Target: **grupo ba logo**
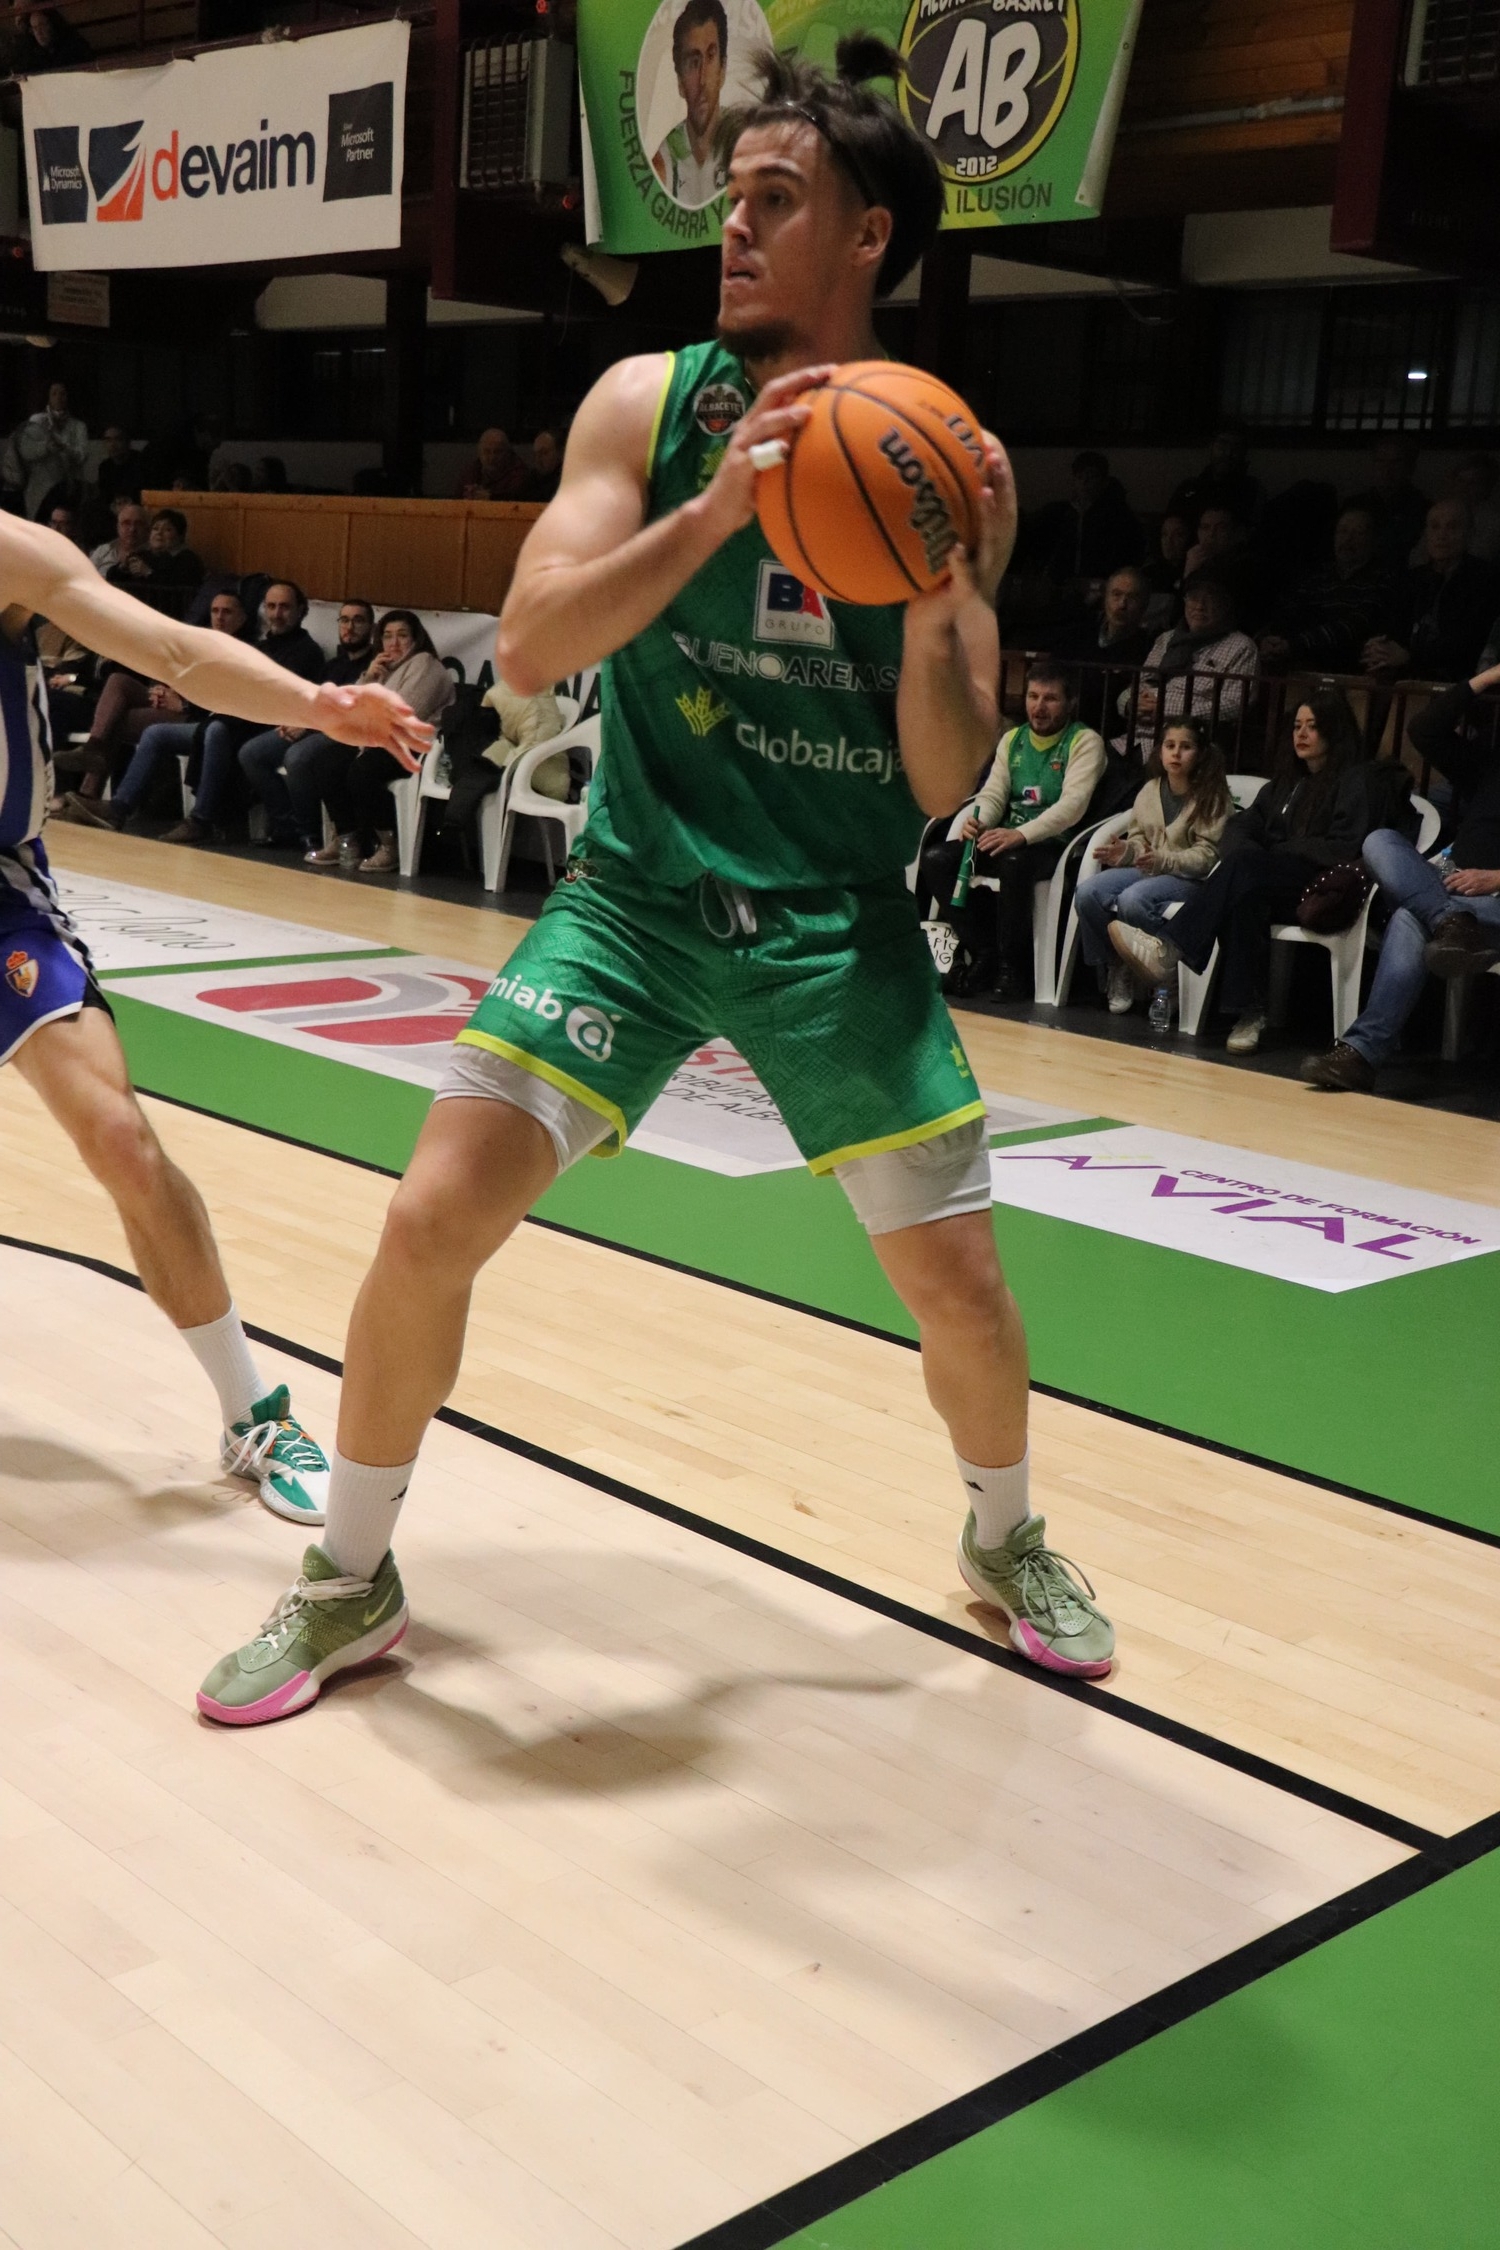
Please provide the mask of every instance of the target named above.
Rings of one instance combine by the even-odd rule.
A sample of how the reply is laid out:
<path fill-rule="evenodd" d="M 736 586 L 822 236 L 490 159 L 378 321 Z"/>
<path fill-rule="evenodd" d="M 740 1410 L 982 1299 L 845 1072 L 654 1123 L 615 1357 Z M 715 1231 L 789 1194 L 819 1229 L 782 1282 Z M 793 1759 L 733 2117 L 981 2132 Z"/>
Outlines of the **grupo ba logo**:
<path fill-rule="evenodd" d="M 903 111 L 932 147 L 946 180 L 982 186 L 1025 164 L 1045 142 L 1064 111 L 1077 66 L 1079 43 L 1078 0 L 912 0 L 899 41 L 908 66 L 898 92 Z"/>
<path fill-rule="evenodd" d="M 146 161 L 141 139 L 145 120 L 137 119 L 128 123 L 91 127 L 88 140 L 88 172 L 95 202 L 95 216 L 100 222 L 139 221 L 143 214 Z"/>
<path fill-rule="evenodd" d="M 569 1012 L 564 1026 L 567 1039 L 584 1054 L 601 1061 L 610 1059 L 615 1033 L 615 1020 L 594 1006 L 578 1005 Z"/>

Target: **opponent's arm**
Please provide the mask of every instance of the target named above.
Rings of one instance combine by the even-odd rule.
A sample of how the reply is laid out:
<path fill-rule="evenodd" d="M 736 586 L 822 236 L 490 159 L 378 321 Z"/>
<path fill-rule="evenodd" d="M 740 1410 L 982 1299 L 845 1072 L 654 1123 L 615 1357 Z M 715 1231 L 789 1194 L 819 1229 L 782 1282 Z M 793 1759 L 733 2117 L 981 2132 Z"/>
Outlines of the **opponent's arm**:
<path fill-rule="evenodd" d="M 51 619 L 85 646 L 151 680 L 163 681 L 200 708 L 271 725 L 303 725 L 350 743 L 384 747 L 411 768 L 432 741 L 432 729 L 417 719 L 401 699 L 382 688 L 365 685 L 347 687 L 307 683 L 232 636 L 183 625 L 157 613 L 105 581 L 75 546 L 46 527 L 5 515 L 0 518 L 0 587 L 7 602 Z"/>
<path fill-rule="evenodd" d="M 897 700 L 898 735 L 907 779 L 920 807 L 933 817 L 951 811 L 971 791 L 984 764 L 992 755 L 999 730 L 999 638 L 994 599 L 1015 543 L 1017 516 L 1013 477 L 1002 447 L 985 433 L 988 476 L 980 497 L 980 524 L 973 557 L 955 548 L 947 581 L 931 593 L 914 598 L 906 607 L 902 664 Z"/>
<path fill-rule="evenodd" d="M 797 396 L 826 379 L 827 369 L 802 370 L 767 385 L 754 410 L 737 425 L 718 470 L 704 492 L 654 523 L 646 524 L 651 437 L 671 364 L 664 354 L 621 361 L 600 379 L 582 405 L 570 431 L 560 488 L 523 545 L 501 616 L 497 641 L 497 671 L 513 692 L 529 696 L 613 653 L 648 626 L 719 547 L 755 515 L 752 445 L 792 433 L 807 416 Z"/>

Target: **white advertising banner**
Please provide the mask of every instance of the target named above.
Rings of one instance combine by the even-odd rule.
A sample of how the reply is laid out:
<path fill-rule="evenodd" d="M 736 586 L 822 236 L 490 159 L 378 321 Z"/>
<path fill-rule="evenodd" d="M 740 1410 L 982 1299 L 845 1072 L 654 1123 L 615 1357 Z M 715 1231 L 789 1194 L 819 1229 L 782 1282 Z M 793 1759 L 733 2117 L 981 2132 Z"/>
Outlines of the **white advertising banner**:
<path fill-rule="evenodd" d="M 1472 1204 L 1143 1127 L 1127 1126 L 1076 1137 L 992 1150 L 991 1169 L 996 1201 L 1325 1292 L 1338 1293 L 1500 1250 L 1500 1208 Z"/>
<path fill-rule="evenodd" d="M 432 639 L 438 656 L 454 673 L 459 682 L 477 685 L 485 691 L 493 684 L 497 616 L 474 610 L 421 610 L 417 612 Z M 598 668 L 593 666 L 554 684 L 578 703 L 580 720 L 593 717 L 599 710 Z M 338 602 L 315 600 L 309 604 L 306 627 L 327 653 L 332 654 L 337 643 Z M 351 586 L 350 596 L 360 596 L 362 590 Z"/>
<path fill-rule="evenodd" d="M 397 247 L 400 241 L 404 111 L 409 25 L 393 21 L 296 40 L 234 47 L 140 71 L 62 71 L 22 81 L 34 265 L 42 271 L 193 266 Z"/>
<path fill-rule="evenodd" d="M 52 869 L 63 901 L 102 973 L 122 973 L 205 962 L 242 962 L 291 959 L 305 955 L 358 954 L 382 951 L 377 941 L 289 923 L 213 903 L 179 897 L 58 867 Z"/>

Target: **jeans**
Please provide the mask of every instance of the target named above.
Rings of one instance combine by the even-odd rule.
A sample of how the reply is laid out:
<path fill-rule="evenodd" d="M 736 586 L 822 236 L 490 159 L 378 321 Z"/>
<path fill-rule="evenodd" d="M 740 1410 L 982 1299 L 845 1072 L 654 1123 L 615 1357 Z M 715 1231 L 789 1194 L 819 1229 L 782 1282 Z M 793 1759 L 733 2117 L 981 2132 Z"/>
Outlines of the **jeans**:
<path fill-rule="evenodd" d="M 266 811 L 273 840 L 290 840 L 294 835 L 311 848 L 321 843 L 321 804 L 317 772 L 323 752 L 331 746 L 324 735 L 309 732 L 290 743 L 275 728 L 254 733 L 241 744 L 238 755 L 241 771 Z"/>
<path fill-rule="evenodd" d="M 147 727 L 141 736 L 124 776 L 114 793 L 113 802 L 116 808 L 134 812 L 148 791 L 153 777 L 161 764 L 190 754 L 198 731 L 198 722 L 188 721 L 158 721 Z"/>
<path fill-rule="evenodd" d="M 1144 876 L 1134 866 L 1104 870 L 1079 884 L 1075 897 L 1084 959 L 1095 970 L 1116 966 L 1118 959 L 1108 937 L 1108 922 L 1115 917 L 1156 937 L 1170 936 L 1172 924 L 1163 917 L 1166 906 L 1188 899 L 1195 887 L 1194 879 L 1168 874 Z"/>
<path fill-rule="evenodd" d="M 202 761 L 194 808 L 194 818 L 205 826 L 214 826 L 233 800 L 239 746 L 246 739 L 247 725 L 244 721 L 215 717 L 207 723 L 203 736 Z M 261 731 L 251 727 L 250 733 Z"/>
<path fill-rule="evenodd" d="M 1362 847 L 1364 861 L 1386 899 L 1396 906 L 1382 945 L 1367 1005 L 1344 1039 L 1374 1067 L 1395 1051 L 1425 983 L 1424 947 L 1439 921 L 1456 912 L 1470 912 L 1484 924 L 1500 924 L 1500 895 L 1466 898 L 1448 892 L 1437 870 L 1396 830 L 1373 831 Z"/>

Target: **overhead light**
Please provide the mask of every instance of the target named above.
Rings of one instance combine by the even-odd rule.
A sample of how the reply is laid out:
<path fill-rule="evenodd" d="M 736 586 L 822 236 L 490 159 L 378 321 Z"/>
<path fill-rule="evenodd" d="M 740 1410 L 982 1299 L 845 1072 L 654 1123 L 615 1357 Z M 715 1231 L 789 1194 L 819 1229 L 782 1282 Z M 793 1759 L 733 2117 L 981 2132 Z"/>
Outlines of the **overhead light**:
<path fill-rule="evenodd" d="M 638 275 L 638 261 L 622 258 L 569 243 L 563 246 L 559 254 L 563 263 L 593 286 L 611 307 L 618 307 L 629 296 Z"/>
<path fill-rule="evenodd" d="M 1407 381 L 1415 383 L 1419 382 L 1424 383 L 1429 379 L 1428 372 L 1425 368 L 1412 368 L 1407 371 Z"/>

